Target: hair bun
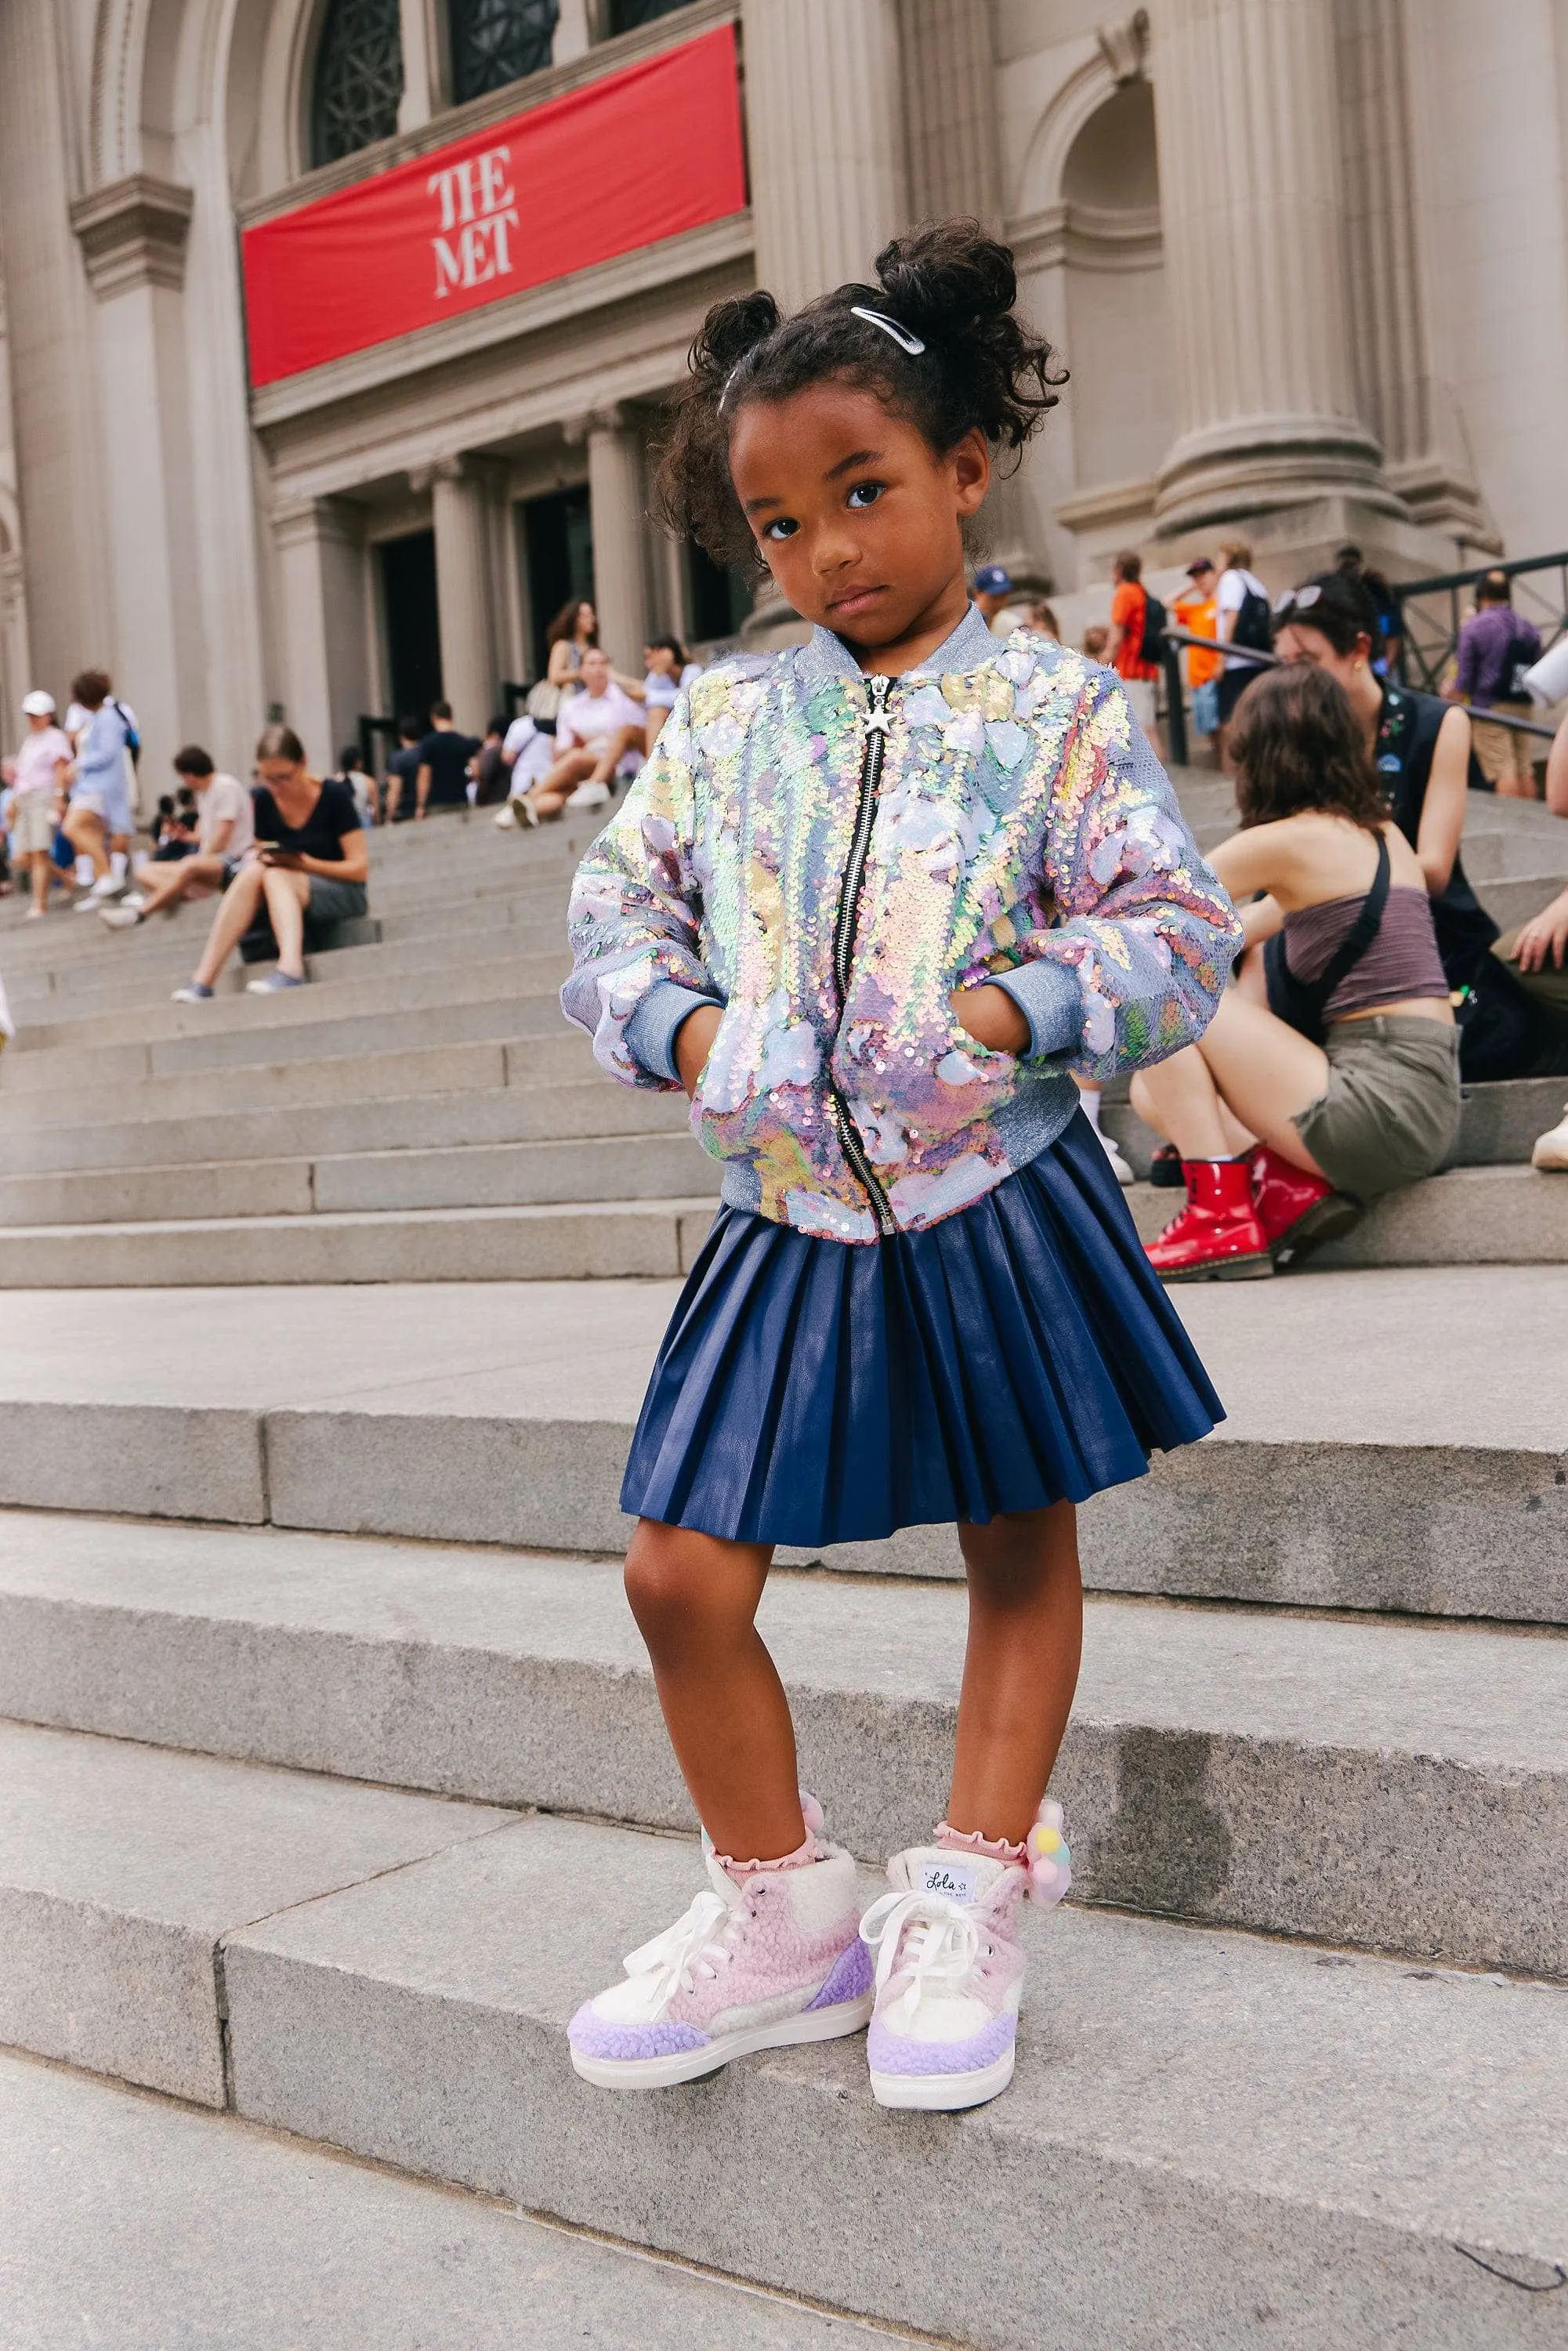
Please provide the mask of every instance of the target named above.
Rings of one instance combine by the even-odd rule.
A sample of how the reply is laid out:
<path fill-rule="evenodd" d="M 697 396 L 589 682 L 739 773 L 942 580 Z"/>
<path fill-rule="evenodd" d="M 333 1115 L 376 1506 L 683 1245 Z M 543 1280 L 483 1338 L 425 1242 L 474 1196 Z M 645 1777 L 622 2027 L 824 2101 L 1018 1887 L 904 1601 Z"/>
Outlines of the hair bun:
<path fill-rule="evenodd" d="M 780 311 L 773 296 L 763 289 L 716 303 L 708 312 L 689 357 L 694 374 L 723 382 L 739 360 L 774 332 L 779 322 Z"/>
<path fill-rule="evenodd" d="M 1018 295 L 1012 253 L 973 219 L 959 219 L 923 228 L 890 241 L 876 256 L 875 267 L 879 284 L 894 316 L 920 334 L 940 338 L 969 335 L 1010 317 Z"/>

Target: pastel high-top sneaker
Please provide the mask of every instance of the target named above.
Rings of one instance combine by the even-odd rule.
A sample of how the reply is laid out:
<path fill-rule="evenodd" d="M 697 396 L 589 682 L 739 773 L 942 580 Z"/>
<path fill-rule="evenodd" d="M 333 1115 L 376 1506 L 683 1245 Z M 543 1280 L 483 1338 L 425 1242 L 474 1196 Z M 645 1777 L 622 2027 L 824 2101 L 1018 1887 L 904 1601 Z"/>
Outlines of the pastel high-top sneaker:
<path fill-rule="evenodd" d="M 704 1849 L 708 1885 L 674 1926 L 626 1957 L 623 1979 L 581 2006 L 568 2031 L 576 2073 L 597 2085 L 620 2089 L 664 2087 L 699 2077 L 749 2052 L 846 2035 L 864 2027 L 872 2012 L 872 1957 L 860 1937 L 855 1865 L 846 1851 L 824 1844 L 821 1859 L 747 1872 L 738 1883 L 711 1849 Z"/>
<path fill-rule="evenodd" d="M 874 1903 L 860 1923 L 863 1942 L 877 1952 L 874 2011 L 867 2043 L 871 2085 L 875 2100 L 885 2107 L 956 2110 L 986 2103 L 1008 2086 L 1014 2070 L 1016 2027 L 1026 1963 L 1017 1931 L 1018 1906 L 1030 1881 L 1026 1864 L 933 1845 L 908 1849 L 888 1863 L 891 1892 Z"/>

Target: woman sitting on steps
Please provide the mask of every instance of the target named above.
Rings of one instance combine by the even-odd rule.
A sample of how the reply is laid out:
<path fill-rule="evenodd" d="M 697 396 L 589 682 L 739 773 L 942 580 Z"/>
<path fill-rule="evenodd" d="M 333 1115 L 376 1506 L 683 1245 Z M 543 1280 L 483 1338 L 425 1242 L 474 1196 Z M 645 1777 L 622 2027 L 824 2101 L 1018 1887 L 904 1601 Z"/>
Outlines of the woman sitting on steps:
<path fill-rule="evenodd" d="M 1362 734 L 1343 689 L 1322 669 L 1303 664 L 1262 675 L 1248 688 L 1232 726 L 1242 830 L 1211 853 L 1210 864 L 1239 908 L 1248 948 L 1238 977 L 1200 1041 L 1133 1078 L 1132 1101 L 1140 1116 L 1180 1151 L 1188 1205 L 1147 1249 L 1152 1264 L 1167 1281 L 1266 1275 L 1351 1228 L 1373 1197 L 1435 1172 L 1454 1145 L 1460 1114 L 1457 1032 L 1421 862 L 1386 810 Z"/>
<path fill-rule="evenodd" d="M 267 977 L 248 983 L 249 992 L 271 995 L 305 985 L 303 965 L 306 927 L 335 924 L 366 914 L 367 840 L 352 792 L 345 783 L 309 775 L 299 739 L 287 725 L 270 725 L 256 745 L 255 844 L 219 902 L 204 952 L 192 979 L 174 991 L 174 1001 L 209 1000 L 222 968 L 239 942 L 265 911 L 277 945 L 277 967 Z"/>

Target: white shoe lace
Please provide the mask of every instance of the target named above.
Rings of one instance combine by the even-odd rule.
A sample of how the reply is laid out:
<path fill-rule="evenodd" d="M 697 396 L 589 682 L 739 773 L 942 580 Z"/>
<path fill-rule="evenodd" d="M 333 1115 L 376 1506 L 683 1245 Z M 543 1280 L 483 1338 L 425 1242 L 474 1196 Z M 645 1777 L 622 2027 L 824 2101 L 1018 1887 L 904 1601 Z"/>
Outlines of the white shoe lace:
<path fill-rule="evenodd" d="M 626 1956 L 622 1966 L 628 1978 L 656 1974 L 659 1978 L 649 2013 L 657 2016 L 678 1991 L 692 1991 L 698 1979 L 711 1980 L 730 1956 L 730 1938 L 744 1912 L 710 1889 L 703 1891 L 675 1925 Z"/>
<path fill-rule="evenodd" d="M 878 1950 L 874 1986 L 879 1996 L 891 1976 L 901 1968 L 909 1970 L 910 1980 L 902 1996 L 902 2007 L 912 2016 L 918 2011 L 926 1985 L 957 1984 L 970 1972 L 980 1952 L 981 1934 L 974 1916 L 967 1907 L 946 1896 L 916 1890 L 889 1893 L 872 1906 L 861 1921 L 861 1937 L 870 1948 Z M 901 1952 L 900 1944 L 908 1928 L 908 1948 Z"/>

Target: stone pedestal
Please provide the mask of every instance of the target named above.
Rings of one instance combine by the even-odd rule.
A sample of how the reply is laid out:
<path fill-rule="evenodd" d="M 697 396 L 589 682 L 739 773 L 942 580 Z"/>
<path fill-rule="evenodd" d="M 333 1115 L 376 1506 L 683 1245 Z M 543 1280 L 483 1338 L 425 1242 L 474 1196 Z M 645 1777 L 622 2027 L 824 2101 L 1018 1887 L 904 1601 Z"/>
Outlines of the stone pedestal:
<path fill-rule="evenodd" d="M 431 487 L 435 548 L 443 690 L 459 728 L 473 735 L 481 734 L 496 701 L 499 675 L 491 544 L 493 496 L 483 461 L 461 455 L 441 461 L 433 470 Z"/>
<path fill-rule="evenodd" d="M 1235 518 L 1339 497 L 1399 520 L 1406 512 L 1383 477 L 1379 444 L 1357 409 L 1345 275 L 1333 0 L 1170 0 L 1156 22 L 1154 79 L 1158 125 L 1164 241 L 1176 382 L 1176 438 L 1160 471 L 1155 507 L 1157 531 L 1166 540 Z"/>
<path fill-rule="evenodd" d="M 366 585 L 361 509 L 346 500 L 304 499 L 276 510 L 271 520 L 279 564 L 287 721 L 300 737 L 312 771 L 326 775 L 336 767 L 338 750 L 357 737 L 359 716 L 370 710 Z"/>
<path fill-rule="evenodd" d="M 789 309 L 844 281 L 868 279 L 876 250 L 907 221 L 908 201 L 901 88 L 900 26 L 897 0 L 743 0 L 747 123 L 758 280 Z"/>
<path fill-rule="evenodd" d="M 647 517 L 642 434 L 619 406 L 595 413 L 585 422 L 596 599 L 601 641 L 615 667 L 624 674 L 641 675 L 643 649 L 649 631 L 648 568 L 652 525 Z"/>

